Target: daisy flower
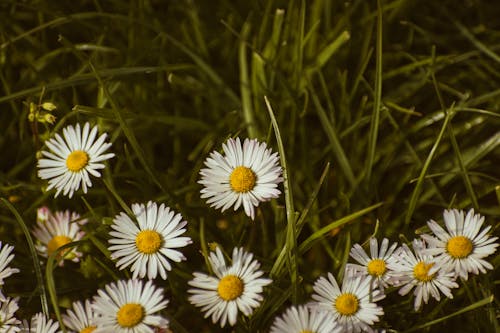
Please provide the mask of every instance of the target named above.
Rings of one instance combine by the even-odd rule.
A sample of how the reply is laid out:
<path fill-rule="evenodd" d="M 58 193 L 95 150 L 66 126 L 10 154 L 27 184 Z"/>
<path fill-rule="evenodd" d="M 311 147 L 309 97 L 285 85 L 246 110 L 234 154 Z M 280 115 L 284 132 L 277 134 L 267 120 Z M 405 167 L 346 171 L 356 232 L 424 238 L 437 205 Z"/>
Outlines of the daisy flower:
<path fill-rule="evenodd" d="M 52 151 L 42 151 L 41 154 L 45 157 L 38 160 L 38 176 L 42 179 L 47 179 L 49 183 L 47 190 L 56 188 L 56 198 L 62 190 L 63 195 L 67 195 L 71 198 L 75 192 L 82 186 L 84 193 L 87 193 L 87 188 L 92 186 L 89 174 L 96 177 L 100 177 L 99 169 L 103 169 L 105 166 L 102 162 L 113 157 L 113 153 L 103 154 L 112 144 L 104 142 L 107 135 L 103 134 L 96 140 L 98 129 L 95 125 L 91 131 L 89 123 L 85 123 L 82 131 L 79 123 L 74 127 L 70 125 L 63 129 L 63 137 L 56 133 L 54 138 L 48 140 L 44 143 Z"/>
<path fill-rule="evenodd" d="M 96 316 L 93 310 L 90 300 L 86 300 L 84 304 L 80 302 L 74 302 L 72 305 L 72 309 L 69 309 L 66 314 L 62 314 L 62 319 L 65 326 L 74 331 L 80 333 L 89 333 L 93 332 L 96 328 L 95 321 Z"/>
<path fill-rule="evenodd" d="M 245 139 L 242 146 L 239 138 L 233 139 L 231 138 L 222 146 L 225 156 L 216 151 L 212 152 L 205 162 L 206 168 L 200 169 L 201 179 L 197 182 L 205 186 L 201 191 L 201 198 L 208 198 L 207 203 L 217 209 L 222 208 L 222 212 L 234 205 L 234 211 L 242 205 L 246 214 L 253 219 L 255 214 L 254 209 L 261 202 L 268 201 L 272 198 L 277 198 L 281 192 L 277 187 L 279 183 L 283 181 L 281 168 L 278 154 L 268 149 L 265 143 L 260 143 L 255 139 Z"/>
<path fill-rule="evenodd" d="M 4 283 L 4 279 L 10 276 L 15 273 L 19 273 L 19 269 L 15 268 L 8 267 L 8 264 L 14 259 L 14 254 L 10 254 L 15 247 L 6 244 L 2 246 L 2 242 L 0 240 L 0 249 L 1 247 L 0 254 L 0 301 L 5 301 L 6 299 L 2 292 L 1 288 Z"/>
<path fill-rule="evenodd" d="M 492 265 L 483 259 L 496 251 L 498 237 L 491 237 L 488 233 L 492 226 L 488 226 L 481 230 L 485 217 L 474 213 L 473 209 L 469 210 L 465 217 L 464 211 L 454 210 L 445 210 L 443 214 L 446 230 L 443 229 L 439 224 L 432 220 L 427 223 L 434 235 L 429 235 L 425 234 L 421 236 L 429 245 L 426 252 L 436 256 L 436 263 L 444 269 L 453 271 L 455 276 L 459 276 L 466 280 L 468 279 L 468 273 L 480 274 L 478 272 L 486 273 L 486 269 L 493 269 Z"/>
<path fill-rule="evenodd" d="M 109 240 L 112 259 L 119 259 L 116 264 L 119 270 L 131 265 L 130 269 L 133 273 L 133 278 L 148 276 L 149 279 L 154 279 L 159 273 L 163 280 L 167 279 L 167 271 L 173 269 L 169 261 L 179 262 L 186 259 L 184 254 L 174 249 L 184 247 L 192 242 L 189 237 L 179 237 L 186 232 L 186 223 L 180 214 L 176 214 L 163 204 L 159 206 L 150 200 L 147 204 L 133 204 L 132 208 L 137 224 L 123 212 L 115 217 L 110 234 L 113 238 Z"/>
<path fill-rule="evenodd" d="M 62 333 L 59 326 L 58 322 L 51 319 L 47 319 L 42 313 L 38 313 L 32 317 L 30 323 L 24 321 L 21 327 L 20 333 Z"/>
<path fill-rule="evenodd" d="M 8 333 L 13 332 L 11 333 L 19 332 L 20 330 L 19 324 L 22 324 L 19 320 L 14 317 L 14 313 L 19 309 L 18 302 L 19 298 L 11 298 L 9 297 L 0 303 L 0 333 Z"/>
<path fill-rule="evenodd" d="M 353 276 L 368 275 L 372 278 L 372 289 L 377 287 L 382 290 L 395 282 L 394 279 L 394 273 L 387 267 L 388 263 L 395 260 L 393 253 L 397 246 L 397 243 L 393 243 L 389 248 L 389 240 L 386 238 L 383 239 L 379 250 L 377 238 L 370 238 L 370 256 L 368 256 L 364 250 L 359 244 L 355 244 L 351 249 L 350 256 L 360 264 L 347 263 L 348 272 L 352 272 Z"/>
<path fill-rule="evenodd" d="M 385 297 L 378 289 L 371 290 L 371 276 L 365 276 L 351 277 L 346 274 L 342 284 L 342 288 L 340 288 L 332 274 L 328 272 L 328 279 L 321 277 L 316 281 L 313 287 L 315 294 L 311 295 L 314 302 L 308 303 L 312 308 L 329 313 L 333 321 L 338 323 L 343 332 L 360 332 L 362 331 L 375 332 L 370 326 L 379 321 L 379 317 L 384 314 L 382 307 L 378 306 L 375 302 Z"/>
<path fill-rule="evenodd" d="M 160 315 L 155 314 L 167 306 L 168 300 L 164 299 L 164 291 L 160 288 L 156 288 L 150 279 L 144 286 L 142 280 L 132 279 L 127 281 L 123 280 L 106 285 L 104 289 L 99 289 L 94 297 L 93 307 L 96 315 L 95 321 L 97 328 L 91 333 L 104 333 L 108 332 L 121 333 L 154 333 L 154 326 L 165 327 L 168 325 L 168 320 Z"/>
<path fill-rule="evenodd" d="M 422 301 L 427 305 L 430 295 L 438 301 L 440 300 L 440 292 L 449 298 L 454 298 L 450 289 L 458 287 L 452 272 L 447 272 L 441 268 L 432 255 L 426 254 L 426 245 L 424 241 L 419 239 L 415 239 L 412 244 L 414 252 L 412 252 L 408 246 L 404 243 L 398 254 L 398 259 L 396 263 L 392 263 L 391 267 L 396 273 L 399 282 L 396 286 L 402 286 L 398 293 L 403 296 L 409 293 L 415 286 L 414 297 L 415 295 L 414 306 L 415 312 L 421 307 Z"/>
<path fill-rule="evenodd" d="M 260 266 L 259 262 L 253 259 L 253 254 L 247 252 L 242 248 L 237 248 L 233 249 L 231 265 L 227 265 L 220 249 L 216 248 L 215 253 L 211 252 L 208 259 L 215 276 L 211 276 L 203 273 L 194 273 L 194 278 L 187 283 L 194 288 L 187 291 L 192 294 L 188 300 L 197 307 L 201 307 L 201 311 L 205 312 L 204 318 L 211 316 L 213 324 L 220 320 L 220 326 L 224 327 L 227 321 L 233 327 L 236 323 L 239 310 L 246 316 L 252 315 L 254 309 L 258 307 L 263 298 L 261 295 L 264 286 L 268 285 L 273 281 L 266 278 L 261 278 L 263 272 L 259 270 Z"/>
<path fill-rule="evenodd" d="M 317 311 L 305 306 L 293 306 L 288 308 L 282 316 L 275 319 L 271 328 L 270 333 L 341 333 L 341 327 L 337 326 L 329 317 L 328 311 Z"/>
<path fill-rule="evenodd" d="M 81 240 L 86 233 L 80 229 L 80 226 L 86 223 L 87 219 L 81 219 L 79 214 L 67 210 L 63 212 L 60 211 L 50 214 L 48 220 L 44 223 L 40 223 L 36 225 L 32 232 L 38 240 L 38 244 L 34 245 L 41 255 L 48 258 L 52 253 L 62 246 L 75 241 Z M 62 267 L 64 263 L 64 259 L 69 259 L 74 262 L 78 262 L 83 253 L 77 251 L 77 246 L 60 252 L 58 259 L 63 259 L 58 263 Z"/>

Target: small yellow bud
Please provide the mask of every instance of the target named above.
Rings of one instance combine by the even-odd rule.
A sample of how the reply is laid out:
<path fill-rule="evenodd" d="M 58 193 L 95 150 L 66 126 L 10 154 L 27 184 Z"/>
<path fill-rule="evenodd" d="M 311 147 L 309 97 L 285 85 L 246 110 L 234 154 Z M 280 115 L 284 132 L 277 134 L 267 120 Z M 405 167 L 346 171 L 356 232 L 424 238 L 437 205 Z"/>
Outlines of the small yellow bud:
<path fill-rule="evenodd" d="M 41 104 L 42 109 L 43 109 L 50 112 L 56 109 L 57 109 L 56 105 L 50 102 L 45 102 Z"/>
<path fill-rule="evenodd" d="M 44 117 L 44 122 L 46 122 L 50 124 L 54 124 L 54 123 L 56 119 L 56 117 L 50 114 L 45 114 Z"/>

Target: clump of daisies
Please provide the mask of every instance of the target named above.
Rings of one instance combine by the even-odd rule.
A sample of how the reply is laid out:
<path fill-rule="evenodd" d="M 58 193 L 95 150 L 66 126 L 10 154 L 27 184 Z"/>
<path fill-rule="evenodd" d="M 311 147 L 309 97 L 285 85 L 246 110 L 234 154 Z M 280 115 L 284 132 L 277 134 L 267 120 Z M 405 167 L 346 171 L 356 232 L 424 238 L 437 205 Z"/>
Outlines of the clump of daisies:
<path fill-rule="evenodd" d="M 92 186 L 90 175 L 97 177 L 102 176 L 98 170 L 105 168 L 103 162 L 115 156 L 114 153 L 103 153 L 111 147 L 111 143 L 104 142 L 108 134 L 103 134 L 97 139 L 98 128 L 95 125 L 91 130 L 88 121 L 81 129 L 80 124 L 74 126 L 70 125 L 62 129 L 62 137 L 57 132 L 54 137 L 46 141 L 45 144 L 50 151 L 45 150 L 41 151 L 43 158 L 38 160 L 38 176 L 42 179 L 48 180 L 49 184 L 46 191 L 56 188 L 55 198 L 62 192 L 64 196 L 68 195 L 71 199 L 75 191 L 79 191 L 80 185 L 86 194 L 87 189 Z"/>
<path fill-rule="evenodd" d="M 242 205 L 247 216 L 254 220 L 255 214 L 255 208 L 262 202 L 268 201 L 279 196 L 281 192 L 277 187 L 283 181 L 281 168 L 278 154 L 271 151 L 265 143 L 261 143 L 254 139 L 245 139 L 242 146 L 240 138 L 231 138 L 222 146 L 225 156 L 217 151 L 212 152 L 205 162 L 205 167 L 200 172 L 201 178 L 198 182 L 205 187 L 201 190 L 201 197 L 207 199 L 207 203 L 211 206 L 224 211 L 233 206 L 235 211 Z"/>
<path fill-rule="evenodd" d="M 446 271 L 452 271 L 455 276 L 468 280 L 468 273 L 479 274 L 479 272 L 486 273 L 486 269 L 493 269 L 492 265 L 484 259 L 495 252 L 499 244 L 497 243 L 498 237 L 491 237 L 488 233 L 492 226 L 488 226 L 482 229 L 485 218 L 479 214 L 474 214 L 474 210 L 470 209 L 466 214 L 461 210 L 453 209 L 444 211 L 443 216 L 446 230 L 433 220 L 426 222 L 433 234 L 423 234 L 422 237 L 430 246 L 425 252 L 436 256 L 436 264 Z"/>
<path fill-rule="evenodd" d="M 119 269 L 123 269 L 129 266 L 134 278 L 147 276 L 150 280 L 156 278 L 158 274 L 166 281 L 168 272 L 173 268 L 169 261 L 180 262 L 186 259 L 182 253 L 176 250 L 192 243 L 190 237 L 180 236 L 185 233 L 187 223 L 179 213 L 175 213 L 163 204 L 158 206 L 155 202 L 150 201 L 146 204 L 132 204 L 135 222 L 126 213 L 122 212 L 114 218 L 110 234 L 113 238 L 109 239 L 111 258 L 117 260 L 116 264 Z"/>
<path fill-rule="evenodd" d="M 67 211 L 57 211 L 52 214 L 45 206 L 38 210 L 37 219 L 37 223 L 32 232 L 38 241 L 35 247 L 42 257 L 48 257 L 62 246 L 72 242 L 79 241 L 84 237 L 85 233 L 80 227 L 87 223 L 87 219 L 82 219 L 78 213 Z M 59 263 L 60 267 L 64 264 L 64 260 L 70 260 L 74 262 L 78 262 L 82 256 L 82 254 L 77 247 L 61 251 L 58 255 Z"/>
<path fill-rule="evenodd" d="M 313 289 L 315 293 L 312 296 L 313 301 L 308 305 L 314 310 L 327 312 L 331 321 L 336 322 L 340 327 L 342 332 L 351 332 L 355 333 L 365 331 L 370 332 L 374 332 L 371 325 L 379 321 L 384 312 L 382 307 L 375 303 L 386 296 L 378 289 L 371 288 L 372 281 L 371 277 L 367 275 L 363 275 L 355 277 L 345 273 L 341 288 L 338 284 L 334 276 L 329 272 L 326 278 L 321 276 L 314 284 Z"/>
<path fill-rule="evenodd" d="M 262 294 L 264 287 L 270 284 L 272 280 L 261 277 L 265 274 L 259 270 L 260 266 L 259 262 L 253 258 L 253 254 L 246 251 L 242 248 L 234 248 L 232 255 L 232 262 L 227 264 L 223 254 L 219 247 L 209 254 L 208 260 L 215 276 L 208 275 L 204 273 L 195 272 L 192 280 L 187 283 L 194 288 L 188 290 L 191 295 L 188 300 L 194 305 L 202 309 L 205 318 L 211 316 L 214 324 L 219 321 L 222 328 L 228 323 L 232 326 L 236 325 L 238 313 L 242 312 L 245 316 L 249 316 L 253 313 L 254 309 L 258 307 L 263 299 Z"/>
<path fill-rule="evenodd" d="M 142 280 L 132 279 L 130 280 L 121 280 L 115 283 L 107 284 L 103 289 L 99 289 L 93 300 L 93 309 L 95 313 L 93 318 L 96 328 L 91 332 L 96 333 L 116 332 L 114 333 L 153 333 L 155 327 L 166 328 L 169 322 L 168 319 L 157 313 L 167 307 L 169 301 L 164 298 L 164 292 L 162 288 L 158 288 L 154 286 L 151 279 L 144 284 Z"/>

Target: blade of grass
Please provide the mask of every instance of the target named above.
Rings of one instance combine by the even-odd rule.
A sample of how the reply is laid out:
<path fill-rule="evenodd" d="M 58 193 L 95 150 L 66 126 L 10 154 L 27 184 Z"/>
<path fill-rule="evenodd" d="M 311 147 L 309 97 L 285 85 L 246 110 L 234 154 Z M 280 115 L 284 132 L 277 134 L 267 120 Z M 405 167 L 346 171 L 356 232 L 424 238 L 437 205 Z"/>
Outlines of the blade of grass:
<path fill-rule="evenodd" d="M 368 141 L 368 155 L 365 174 L 367 183 L 370 183 L 371 179 L 373 165 L 374 161 L 378 135 L 380 116 L 382 89 L 382 9 L 380 0 L 377 0 L 377 23 L 376 46 L 375 52 L 376 56 L 375 83 L 374 100 L 372 116 Z"/>
<path fill-rule="evenodd" d="M 314 243 L 322 238 L 326 234 L 332 230 L 354 220 L 383 205 L 385 203 L 381 202 L 358 211 L 354 213 L 343 217 L 329 224 L 315 232 L 300 244 L 299 249 L 299 253 L 302 254 L 308 250 Z"/>
<path fill-rule="evenodd" d="M 453 107 L 445 113 L 445 117 L 439 133 L 423 166 L 411 196 L 406 215 L 405 216 L 405 226 L 408 227 L 411 221 L 412 216 L 417 204 L 418 199 L 420 194 L 422 190 L 423 183 L 431 162 L 435 155 L 438 147 L 441 141 L 445 131 L 447 129 L 448 125 L 455 113 Z"/>
<path fill-rule="evenodd" d="M 59 307 L 55 283 L 52 273 L 54 269 L 54 265 L 58 263 L 61 259 L 60 253 L 67 249 L 75 247 L 84 242 L 82 241 L 74 241 L 66 244 L 58 248 L 49 255 L 47 262 L 45 273 L 47 287 L 55 315 L 60 325 L 61 330 L 66 333 L 67 331 L 62 319 Z"/>
<path fill-rule="evenodd" d="M 492 295 L 472 304 L 446 316 L 427 322 L 424 324 L 415 326 L 408 330 L 401 332 L 403 333 L 407 333 L 421 330 L 425 328 L 445 321 L 453 317 L 457 316 L 466 312 L 471 311 L 489 304 L 493 302 L 494 296 Z"/>
<path fill-rule="evenodd" d="M 24 221 L 18 212 L 15 208 L 9 201 L 4 198 L 0 198 L 0 201 L 2 201 L 12 213 L 15 217 L 18 223 L 22 229 L 27 241 L 29 250 L 33 261 L 33 266 L 38 286 L 38 290 L 40 291 L 40 298 L 42 310 L 43 314 L 47 317 L 49 316 L 49 311 L 46 290 L 39 259 L 29 230 Z"/>
<path fill-rule="evenodd" d="M 346 177 L 350 185 L 354 188 L 357 184 L 349 161 L 341 144 L 336 131 L 332 125 L 326 113 L 321 104 L 317 95 L 311 87 L 310 93 L 321 123 L 326 134 L 329 140 L 335 157 L 338 163 L 340 168 Z"/>
<path fill-rule="evenodd" d="M 258 130 L 254 115 L 254 111 L 252 105 L 250 86 L 248 71 L 247 50 L 246 51 L 247 38 L 250 32 L 250 23 L 245 22 L 241 31 L 238 52 L 240 80 L 241 104 L 244 120 L 247 126 L 248 134 L 250 138 L 254 138 L 258 137 Z"/>
<path fill-rule="evenodd" d="M 265 103 L 271 119 L 277 143 L 284 180 L 283 179 L 285 201 L 287 220 L 287 229 L 285 247 L 287 255 L 286 258 L 289 265 L 292 290 L 292 302 L 296 304 L 298 300 L 298 291 L 297 242 L 296 216 L 294 208 L 292 188 L 289 176 L 289 170 L 287 166 L 285 151 L 281 137 L 280 130 L 278 125 L 272 108 L 267 96 L 264 96 Z"/>

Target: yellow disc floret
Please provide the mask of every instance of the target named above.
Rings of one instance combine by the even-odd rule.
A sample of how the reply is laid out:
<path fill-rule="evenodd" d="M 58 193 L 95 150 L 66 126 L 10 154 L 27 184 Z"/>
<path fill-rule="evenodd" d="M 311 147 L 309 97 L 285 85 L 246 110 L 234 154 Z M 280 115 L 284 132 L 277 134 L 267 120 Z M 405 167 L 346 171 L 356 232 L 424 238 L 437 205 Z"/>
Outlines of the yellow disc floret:
<path fill-rule="evenodd" d="M 434 264 L 435 263 L 431 263 L 427 264 L 425 262 L 421 261 L 415 265 L 413 272 L 416 279 L 422 282 L 428 282 L 432 280 L 434 278 L 435 274 L 433 274 L 429 275 L 428 273 Z"/>
<path fill-rule="evenodd" d="M 232 172 L 230 176 L 230 185 L 232 189 L 236 192 L 240 193 L 244 193 L 252 190 L 254 187 L 257 179 L 255 174 L 250 168 L 242 166 L 237 166 Z"/>
<path fill-rule="evenodd" d="M 300 331 L 300 333 L 315 333 L 313 331 L 309 330 L 304 330 Z"/>
<path fill-rule="evenodd" d="M 118 311 L 116 315 L 118 324 L 123 327 L 128 328 L 134 327 L 142 321 L 144 317 L 144 310 L 142 305 L 134 303 L 127 303 L 121 307 Z"/>
<path fill-rule="evenodd" d="M 225 301 L 230 301 L 235 299 L 242 295 L 244 289 L 244 285 L 242 280 L 238 277 L 234 275 L 225 275 L 219 282 L 217 289 L 219 296 Z"/>
<path fill-rule="evenodd" d="M 75 150 L 69 154 L 66 160 L 66 165 L 69 170 L 73 172 L 78 172 L 83 169 L 87 165 L 89 161 L 89 157 L 88 155 L 85 151 L 79 150 Z"/>
<path fill-rule="evenodd" d="M 373 259 L 368 263 L 367 268 L 368 273 L 373 276 L 378 277 L 382 276 L 386 271 L 386 267 L 385 262 L 383 259 Z"/>
<path fill-rule="evenodd" d="M 72 240 L 70 237 L 62 235 L 56 235 L 49 241 L 47 245 L 47 249 L 48 255 L 52 254 L 55 251 L 60 247 L 67 244 L 71 242 Z"/>
<path fill-rule="evenodd" d="M 465 258 L 471 253 L 473 249 L 473 245 L 472 241 L 468 238 L 464 236 L 456 236 L 449 239 L 446 245 L 446 249 L 449 254 L 454 258 L 459 259 Z"/>
<path fill-rule="evenodd" d="M 153 230 L 143 230 L 138 233 L 135 241 L 137 249 L 142 253 L 147 254 L 152 254 L 157 252 L 160 248 L 162 244 L 162 239 L 161 235 L 157 232 Z"/>
<path fill-rule="evenodd" d="M 359 302 L 357 297 L 353 294 L 349 293 L 344 293 L 337 297 L 335 301 L 335 307 L 337 311 L 341 314 L 346 316 L 350 316 L 354 314 L 358 311 L 359 306 Z"/>
<path fill-rule="evenodd" d="M 86 327 L 79 331 L 79 333 L 89 333 L 93 332 L 96 328 L 96 326 L 90 326 Z"/>

